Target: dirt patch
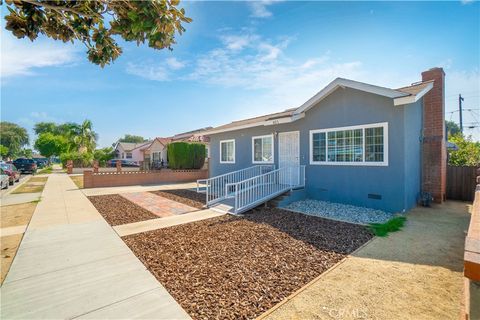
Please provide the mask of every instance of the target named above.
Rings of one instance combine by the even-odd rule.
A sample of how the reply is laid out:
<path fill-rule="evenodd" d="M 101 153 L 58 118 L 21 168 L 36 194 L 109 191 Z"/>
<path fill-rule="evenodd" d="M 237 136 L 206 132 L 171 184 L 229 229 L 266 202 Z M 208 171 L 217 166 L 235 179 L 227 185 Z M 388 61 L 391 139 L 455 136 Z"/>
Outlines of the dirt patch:
<path fill-rule="evenodd" d="M 194 319 L 250 319 L 255 318 L 322 273 L 372 237 L 371 233 L 363 227 L 346 223 L 332 221 L 277 209 L 264 209 L 249 214 L 244 217 L 224 216 L 207 220 L 129 236 L 123 238 L 127 244 L 152 273 Z"/>
<path fill-rule="evenodd" d="M 469 218 L 465 203 L 449 201 L 442 205 L 433 205 L 429 208 L 417 207 L 410 212 L 404 228 L 384 238 L 377 238 L 348 258 L 340 265 L 270 314 L 266 320 L 317 319 L 423 319 L 459 319 L 463 286 L 463 259 L 465 235 L 464 231 L 468 228 Z"/>
<path fill-rule="evenodd" d="M 48 179 L 48 177 L 31 177 L 28 181 L 27 183 L 33 182 L 37 182 L 46 183 Z"/>
<path fill-rule="evenodd" d="M 7 274 L 15 256 L 23 236 L 23 234 L 15 234 L 17 235 L 4 236 L 0 238 L 1 260 L 1 282 L 2 284 Z"/>
<path fill-rule="evenodd" d="M 150 192 L 159 196 L 175 201 L 182 203 L 195 208 L 202 209 L 206 202 L 206 198 L 205 194 L 198 193 L 194 191 L 186 189 L 175 189 L 171 190 L 167 190 L 152 191 Z"/>
<path fill-rule="evenodd" d="M 13 194 L 28 193 L 35 193 L 42 192 L 44 188 L 45 184 L 48 179 L 48 177 L 31 177 L 29 180 L 19 187 L 15 189 L 12 193 Z"/>
<path fill-rule="evenodd" d="M 2 206 L 1 209 L 1 227 L 4 228 L 16 226 L 26 225 L 29 223 L 32 216 L 35 210 L 37 203 L 35 202 L 28 202 L 30 203 L 16 204 L 18 205 Z"/>
<path fill-rule="evenodd" d="M 113 226 L 148 220 L 157 218 L 159 217 L 145 209 L 137 205 L 117 194 L 118 195 L 112 195 L 90 196 L 88 198 L 109 224 Z"/>
<path fill-rule="evenodd" d="M 83 181 L 83 175 L 78 175 L 76 176 L 69 176 L 70 178 L 75 184 L 79 189 L 83 189 L 84 188 Z"/>

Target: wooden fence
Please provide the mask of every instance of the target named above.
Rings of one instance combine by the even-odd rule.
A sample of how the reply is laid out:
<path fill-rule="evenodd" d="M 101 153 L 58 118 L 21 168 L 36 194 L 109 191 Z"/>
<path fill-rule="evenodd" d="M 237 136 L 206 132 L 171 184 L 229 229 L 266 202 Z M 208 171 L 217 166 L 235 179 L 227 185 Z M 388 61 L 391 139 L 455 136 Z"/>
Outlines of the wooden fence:
<path fill-rule="evenodd" d="M 447 199 L 467 201 L 473 201 L 474 199 L 476 185 L 477 167 L 473 166 L 447 166 L 447 186 L 446 191 L 447 195 Z"/>

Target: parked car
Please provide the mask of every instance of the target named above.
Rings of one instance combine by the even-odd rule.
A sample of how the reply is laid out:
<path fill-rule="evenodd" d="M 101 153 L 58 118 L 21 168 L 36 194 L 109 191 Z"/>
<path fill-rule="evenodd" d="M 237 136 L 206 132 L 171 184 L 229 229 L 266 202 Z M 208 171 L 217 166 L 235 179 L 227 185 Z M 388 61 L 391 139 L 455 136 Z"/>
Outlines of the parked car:
<path fill-rule="evenodd" d="M 118 161 L 120 161 L 123 168 L 124 167 L 139 167 L 139 163 L 135 161 L 120 159 L 114 159 L 107 161 L 107 166 L 112 167 L 116 167 L 117 160 Z"/>
<path fill-rule="evenodd" d="M 29 173 L 35 174 L 37 169 L 37 165 L 33 159 L 21 158 L 19 158 L 15 160 L 14 159 L 13 164 L 21 173 L 27 172 L 31 172 Z"/>
<path fill-rule="evenodd" d="M 12 184 L 13 186 L 14 182 L 18 182 L 20 178 L 20 173 L 17 169 L 13 164 L 2 163 L 0 166 L 4 171 L 9 177 L 9 182 L 11 186 Z"/>
<path fill-rule="evenodd" d="M 35 158 L 33 159 L 37 165 L 38 168 L 44 168 L 48 163 L 48 159 L 44 158 Z"/>
<path fill-rule="evenodd" d="M 0 169 L 0 185 L 1 189 L 8 189 L 9 185 L 9 176 L 6 174 L 5 174 L 3 169 L 1 167 Z"/>

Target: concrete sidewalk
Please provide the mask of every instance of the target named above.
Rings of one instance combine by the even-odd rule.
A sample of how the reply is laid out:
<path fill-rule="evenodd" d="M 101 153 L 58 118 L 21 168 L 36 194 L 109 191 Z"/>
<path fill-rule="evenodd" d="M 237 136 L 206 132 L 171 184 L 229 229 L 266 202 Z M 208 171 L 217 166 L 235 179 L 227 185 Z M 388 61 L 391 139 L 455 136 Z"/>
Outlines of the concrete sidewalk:
<path fill-rule="evenodd" d="M 45 318 L 53 319 L 78 318 L 125 318 L 190 319 L 188 315 L 127 247 L 66 174 L 51 174 L 42 195 L 42 201 L 38 204 L 6 279 L 1 289 L 1 311 L 0 315 L 1 319 L 24 318 L 32 319 Z"/>

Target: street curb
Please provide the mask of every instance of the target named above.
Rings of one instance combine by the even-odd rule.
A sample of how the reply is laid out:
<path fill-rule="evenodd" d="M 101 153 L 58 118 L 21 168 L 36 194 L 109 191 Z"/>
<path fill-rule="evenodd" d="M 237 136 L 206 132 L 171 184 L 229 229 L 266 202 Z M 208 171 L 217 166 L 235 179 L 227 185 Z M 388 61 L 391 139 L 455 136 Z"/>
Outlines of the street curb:
<path fill-rule="evenodd" d="M 14 185 L 11 189 L 10 187 L 7 192 L 3 195 L 2 196 L 2 197 L 6 196 L 10 194 L 24 184 L 29 181 L 32 177 L 33 176 L 30 176 L 26 178 L 21 182 L 15 186 Z"/>

